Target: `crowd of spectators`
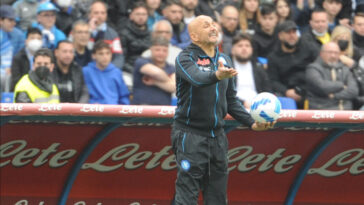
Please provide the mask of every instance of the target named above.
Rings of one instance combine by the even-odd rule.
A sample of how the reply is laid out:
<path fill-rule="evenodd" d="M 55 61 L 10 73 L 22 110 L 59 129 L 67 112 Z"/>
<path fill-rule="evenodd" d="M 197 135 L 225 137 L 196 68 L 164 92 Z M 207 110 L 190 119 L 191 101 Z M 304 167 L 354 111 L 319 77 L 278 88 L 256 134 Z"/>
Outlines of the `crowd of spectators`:
<path fill-rule="evenodd" d="M 176 89 L 175 74 L 175 60 L 178 54 L 191 43 L 187 25 L 198 15 L 207 15 L 213 18 L 219 33 L 218 49 L 230 57 L 239 74 L 235 79 L 238 97 L 247 108 L 251 99 L 260 92 L 271 92 L 283 99 L 288 99 L 294 102 L 298 109 L 364 109 L 364 0 L 137 0 L 2 0 L 0 11 L 1 94 L 13 94 L 13 102 L 54 102 L 116 104 L 134 104 L 167 105 L 172 104 Z"/>

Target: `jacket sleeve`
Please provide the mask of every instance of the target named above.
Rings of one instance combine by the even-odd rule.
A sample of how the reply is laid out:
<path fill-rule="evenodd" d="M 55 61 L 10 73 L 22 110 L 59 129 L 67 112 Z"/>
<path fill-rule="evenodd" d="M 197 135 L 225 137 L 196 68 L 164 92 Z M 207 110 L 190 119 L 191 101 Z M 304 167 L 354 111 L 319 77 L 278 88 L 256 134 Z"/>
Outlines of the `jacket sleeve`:
<path fill-rule="evenodd" d="M 346 87 L 347 85 L 346 89 L 344 89 L 339 92 L 334 94 L 334 95 L 336 99 L 351 100 L 355 99 L 358 95 L 359 91 L 358 86 L 355 79 L 354 79 L 353 75 L 351 71 L 347 70 Z"/>
<path fill-rule="evenodd" d="M 342 82 L 338 81 L 334 81 L 328 80 L 323 78 L 321 73 L 318 71 L 314 65 L 309 65 L 306 71 L 306 83 L 309 89 L 311 88 L 311 91 L 318 94 L 323 96 L 327 96 L 331 93 L 336 93 L 344 89 L 344 85 Z"/>
<path fill-rule="evenodd" d="M 234 77 L 229 79 L 227 92 L 226 95 L 228 107 L 228 113 L 235 119 L 239 122 L 250 127 L 251 127 L 254 122 L 253 118 L 251 116 L 246 110 L 239 100 L 236 96 L 237 91 L 236 90 Z"/>
<path fill-rule="evenodd" d="M 215 71 L 208 72 L 202 71 L 199 69 L 196 63 L 193 59 L 192 57 L 192 53 L 188 54 L 187 52 L 182 52 L 176 59 L 176 74 L 183 79 L 187 81 L 191 84 L 196 87 L 201 87 L 210 85 L 218 82 L 218 80 L 216 76 Z"/>

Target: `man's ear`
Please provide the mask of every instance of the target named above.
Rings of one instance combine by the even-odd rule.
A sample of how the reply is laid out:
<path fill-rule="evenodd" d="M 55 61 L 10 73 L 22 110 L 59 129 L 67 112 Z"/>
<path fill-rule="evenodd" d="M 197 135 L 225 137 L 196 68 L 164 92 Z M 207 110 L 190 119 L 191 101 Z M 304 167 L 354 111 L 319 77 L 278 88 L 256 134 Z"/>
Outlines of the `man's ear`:
<path fill-rule="evenodd" d="M 190 35 L 190 37 L 193 42 L 197 42 L 199 40 L 198 36 L 195 32 L 191 32 Z"/>

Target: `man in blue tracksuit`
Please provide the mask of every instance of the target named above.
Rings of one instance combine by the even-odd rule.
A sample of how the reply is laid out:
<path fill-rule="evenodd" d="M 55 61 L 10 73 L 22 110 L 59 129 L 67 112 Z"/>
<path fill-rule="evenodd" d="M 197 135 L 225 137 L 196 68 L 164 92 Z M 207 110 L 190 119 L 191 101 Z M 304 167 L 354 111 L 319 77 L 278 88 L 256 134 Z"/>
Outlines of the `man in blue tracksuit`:
<path fill-rule="evenodd" d="M 228 113 L 238 121 L 250 127 L 254 130 L 265 130 L 273 126 L 273 123 L 256 123 L 246 111 L 236 96 L 235 84 L 233 77 L 238 74 L 232 67 L 231 61 L 226 55 L 219 53 L 217 47 L 215 46 L 218 39 L 218 32 L 212 19 L 207 16 L 199 16 L 189 24 L 188 28 L 192 43 L 180 53 L 176 60 L 177 107 L 171 137 L 173 150 L 175 154 L 178 167 L 176 186 L 175 204 L 182 205 L 196 205 L 200 190 L 202 190 L 205 205 L 222 205 L 227 204 L 227 198 L 226 194 L 228 174 L 228 160 L 227 156 L 228 148 L 228 141 L 223 129 L 224 123 L 224 117 Z"/>

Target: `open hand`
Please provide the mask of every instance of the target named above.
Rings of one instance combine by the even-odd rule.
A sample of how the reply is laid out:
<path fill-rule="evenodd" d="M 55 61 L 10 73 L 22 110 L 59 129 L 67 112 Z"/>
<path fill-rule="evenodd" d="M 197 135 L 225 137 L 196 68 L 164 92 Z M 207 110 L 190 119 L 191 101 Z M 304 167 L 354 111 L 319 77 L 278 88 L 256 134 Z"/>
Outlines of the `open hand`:
<path fill-rule="evenodd" d="M 221 80 L 227 78 L 232 78 L 232 77 L 237 75 L 238 73 L 235 69 L 231 68 L 229 68 L 225 67 L 221 61 L 217 62 L 219 63 L 218 70 L 216 72 L 216 76 L 218 80 Z"/>

